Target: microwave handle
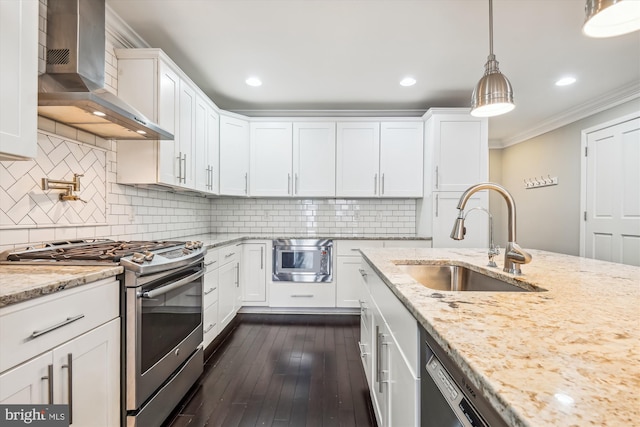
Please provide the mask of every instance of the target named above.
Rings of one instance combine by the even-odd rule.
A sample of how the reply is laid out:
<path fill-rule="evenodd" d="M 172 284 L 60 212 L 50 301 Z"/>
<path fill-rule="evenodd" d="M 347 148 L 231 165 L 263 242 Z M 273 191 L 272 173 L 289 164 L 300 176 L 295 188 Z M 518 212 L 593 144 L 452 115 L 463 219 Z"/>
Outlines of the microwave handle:
<path fill-rule="evenodd" d="M 178 281 L 172 283 L 168 285 L 148 291 L 138 293 L 138 297 L 147 299 L 151 299 L 155 297 L 169 292 L 170 291 L 186 285 L 203 276 L 206 270 L 203 269 L 197 272 Z"/>

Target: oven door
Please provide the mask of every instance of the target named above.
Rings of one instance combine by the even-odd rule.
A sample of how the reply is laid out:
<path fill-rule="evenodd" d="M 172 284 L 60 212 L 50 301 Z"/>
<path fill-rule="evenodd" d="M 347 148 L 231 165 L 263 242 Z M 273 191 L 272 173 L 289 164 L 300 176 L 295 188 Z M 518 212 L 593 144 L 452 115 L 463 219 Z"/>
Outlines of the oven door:
<path fill-rule="evenodd" d="M 139 287 L 127 288 L 126 293 L 126 392 L 127 410 L 136 410 L 190 357 L 203 340 L 202 323 L 202 292 L 204 269 L 202 259 L 197 262 L 189 266 L 147 277 L 138 278 Z"/>

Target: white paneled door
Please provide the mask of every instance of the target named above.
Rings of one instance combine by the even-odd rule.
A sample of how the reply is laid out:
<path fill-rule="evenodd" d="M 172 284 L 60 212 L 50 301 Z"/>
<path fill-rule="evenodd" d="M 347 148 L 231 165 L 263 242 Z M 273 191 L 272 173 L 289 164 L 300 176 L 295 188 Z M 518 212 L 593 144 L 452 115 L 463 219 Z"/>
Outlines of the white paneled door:
<path fill-rule="evenodd" d="M 640 117 L 636 117 L 586 134 L 586 190 L 584 194 L 586 211 L 584 215 L 585 229 L 583 244 L 584 256 L 609 261 L 640 266 Z"/>

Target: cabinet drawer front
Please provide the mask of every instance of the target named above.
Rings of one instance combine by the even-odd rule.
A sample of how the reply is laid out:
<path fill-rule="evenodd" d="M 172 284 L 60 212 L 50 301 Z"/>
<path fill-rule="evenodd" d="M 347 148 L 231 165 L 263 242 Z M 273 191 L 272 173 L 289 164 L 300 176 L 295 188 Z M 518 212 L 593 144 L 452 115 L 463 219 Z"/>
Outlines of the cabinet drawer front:
<path fill-rule="evenodd" d="M 218 268 L 219 264 L 219 250 L 217 249 L 208 249 L 206 254 L 205 255 L 204 263 L 207 268 L 208 271 Z"/>
<path fill-rule="evenodd" d="M 241 247 L 238 245 L 230 245 L 218 249 L 219 257 L 219 264 L 222 265 L 226 264 L 230 262 L 235 262 L 239 259 L 241 251 Z"/>
<path fill-rule="evenodd" d="M 203 315 L 203 339 L 205 348 L 210 344 L 219 333 L 218 318 L 218 305 L 219 304 L 215 303 L 205 308 Z"/>
<path fill-rule="evenodd" d="M 217 269 L 212 271 L 207 271 L 204 277 L 203 290 L 203 307 L 207 307 L 218 300 L 219 286 L 219 275 Z"/>
<path fill-rule="evenodd" d="M 119 282 L 113 279 L 104 279 L 93 284 L 80 286 L 72 289 L 58 292 L 54 294 L 11 306 L 0 311 L 0 335 L 2 339 L 2 346 L 0 350 L 0 372 L 42 353 L 100 325 L 119 316 Z"/>
<path fill-rule="evenodd" d="M 273 284 L 270 289 L 270 306 L 273 307 L 335 307 L 335 285 L 332 283 L 327 284 L 319 283 L 308 284 L 300 283 L 294 283 L 290 284 Z"/>
<path fill-rule="evenodd" d="M 379 240 L 340 240 L 336 242 L 337 246 L 337 256 L 360 256 L 360 253 L 358 251 L 359 248 L 383 248 L 383 241 Z"/>

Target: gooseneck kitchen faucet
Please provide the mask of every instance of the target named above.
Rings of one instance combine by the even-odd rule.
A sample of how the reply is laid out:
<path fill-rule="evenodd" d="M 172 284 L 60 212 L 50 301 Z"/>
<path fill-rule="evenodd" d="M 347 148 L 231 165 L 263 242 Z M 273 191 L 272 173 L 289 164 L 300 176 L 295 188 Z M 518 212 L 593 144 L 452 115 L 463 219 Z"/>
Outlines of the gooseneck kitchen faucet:
<path fill-rule="evenodd" d="M 531 261 L 532 256 L 521 248 L 516 242 L 516 208 L 514 199 L 508 191 L 500 185 L 489 182 L 476 184 L 470 187 L 463 193 L 459 200 L 457 207 L 459 213 L 454 225 L 451 235 L 451 238 L 455 240 L 463 240 L 465 232 L 464 221 L 465 216 L 464 212 L 464 208 L 467 202 L 474 193 L 481 190 L 492 190 L 501 194 L 507 204 L 508 212 L 508 242 L 505 251 L 504 266 L 503 271 L 517 275 L 521 275 L 520 264 L 526 264 Z"/>

